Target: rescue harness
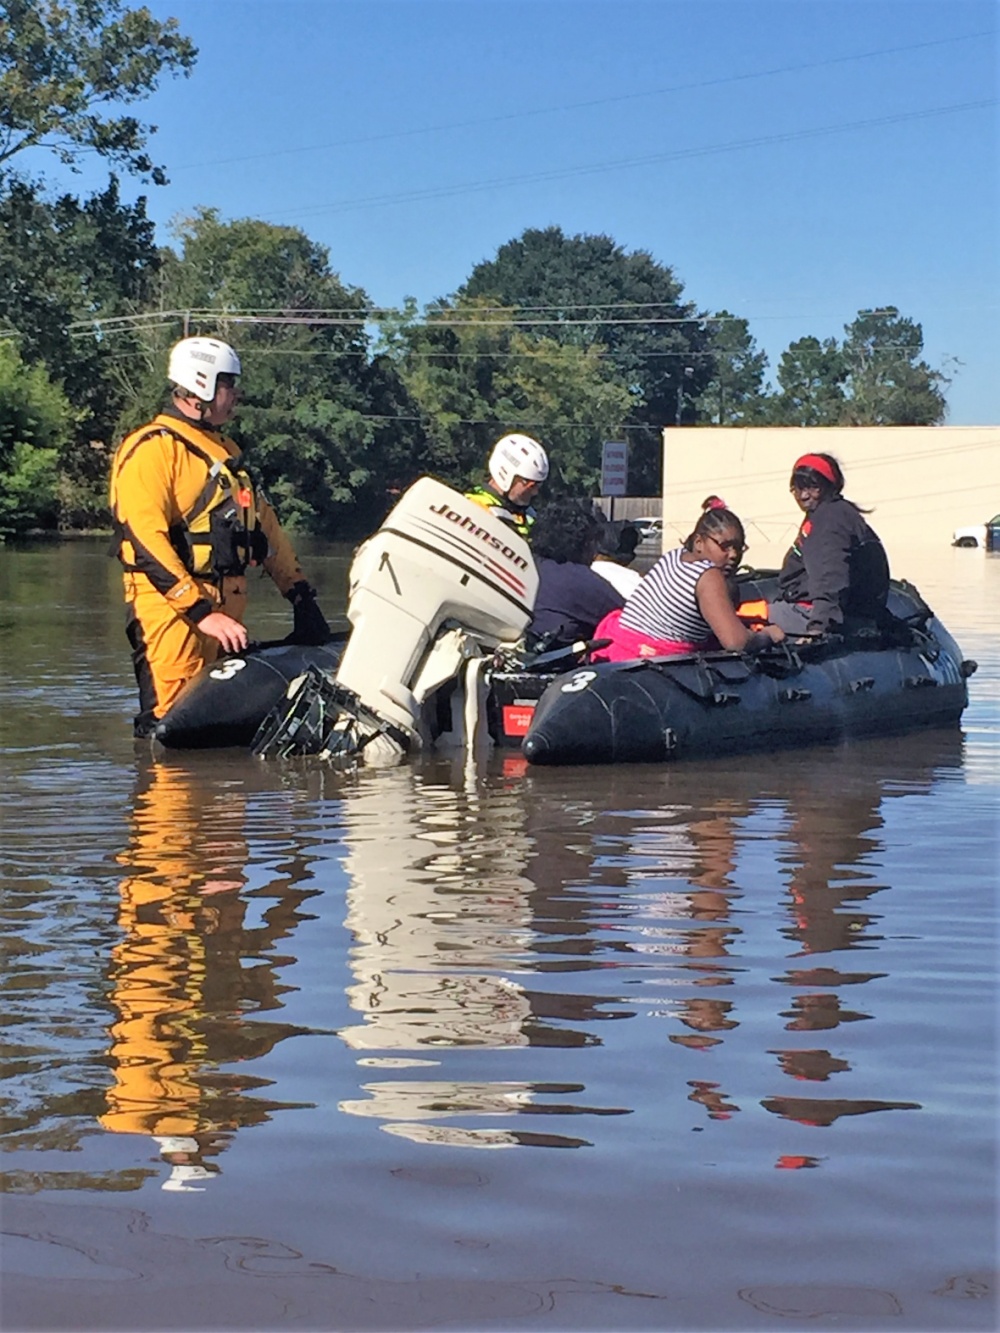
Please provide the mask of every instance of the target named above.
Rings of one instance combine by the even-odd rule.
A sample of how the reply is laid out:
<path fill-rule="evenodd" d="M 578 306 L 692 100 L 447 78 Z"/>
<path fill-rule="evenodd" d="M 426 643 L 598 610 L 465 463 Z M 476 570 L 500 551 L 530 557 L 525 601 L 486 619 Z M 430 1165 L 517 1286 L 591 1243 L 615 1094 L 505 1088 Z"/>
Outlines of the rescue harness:
<path fill-rule="evenodd" d="M 186 514 L 168 528 L 169 541 L 188 572 L 219 584 L 224 577 L 243 575 L 247 568 L 261 562 L 268 554 L 267 538 L 259 526 L 254 483 L 248 470 L 214 458 L 185 432 L 181 423 L 167 425 L 160 422 L 136 436 L 115 469 L 118 473 L 139 446 L 158 436 L 167 435 L 179 441 L 187 451 L 203 462 L 209 470 L 205 485 Z M 124 543 L 132 544 L 132 535 L 114 511 L 112 515 L 116 542 L 115 552 L 127 572 L 142 572 L 140 566 L 126 560 Z"/>

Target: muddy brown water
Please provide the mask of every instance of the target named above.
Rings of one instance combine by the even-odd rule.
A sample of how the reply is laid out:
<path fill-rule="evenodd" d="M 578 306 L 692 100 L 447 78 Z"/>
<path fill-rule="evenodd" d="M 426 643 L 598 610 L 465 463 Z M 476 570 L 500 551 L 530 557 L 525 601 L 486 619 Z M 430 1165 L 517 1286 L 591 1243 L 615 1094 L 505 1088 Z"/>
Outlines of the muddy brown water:
<path fill-rule="evenodd" d="M 892 553 L 979 666 L 961 730 L 677 766 L 530 771 L 502 753 L 477 770 L 434 757 L 388 772 L 337 773 L 311 761 L 279 767 L 233 752 L 164 756 L 130 740 L 133 693 L 114 568 L 98 542 L 0 551 L 4 1085 L 3 1329 L 993 1329 L 996 1325 L 996 896 L 1000 794 L 1000 557 L 967 551 Z M 342 605 L 347 551 L 317 547 L 308 558 L 328 610 Z M 285 632 L 287 607 L 262 585 L 252 628 L 261 639 Z"/>

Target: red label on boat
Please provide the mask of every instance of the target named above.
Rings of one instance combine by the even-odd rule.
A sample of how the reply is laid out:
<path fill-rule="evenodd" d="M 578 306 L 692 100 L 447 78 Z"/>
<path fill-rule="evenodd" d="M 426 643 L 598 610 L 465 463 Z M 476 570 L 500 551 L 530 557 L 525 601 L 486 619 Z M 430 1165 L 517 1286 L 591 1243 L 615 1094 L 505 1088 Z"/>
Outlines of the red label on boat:
<path fill-rule="evenodd" d="M 533 714 L 535 706 L 534 704 L 504 705 L 502 711 L 504 735 L 509 736 L 523 736 L 527 734 Z"/>

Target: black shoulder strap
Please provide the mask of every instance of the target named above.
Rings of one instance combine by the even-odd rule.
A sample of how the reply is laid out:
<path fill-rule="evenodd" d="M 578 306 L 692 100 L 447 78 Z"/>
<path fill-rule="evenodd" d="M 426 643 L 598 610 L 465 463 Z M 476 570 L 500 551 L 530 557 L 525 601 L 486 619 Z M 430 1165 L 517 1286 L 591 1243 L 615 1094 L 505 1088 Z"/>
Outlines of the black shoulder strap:
<path fill-rule="evenodd" d="M 179 443 L 192 454 L 203 462 L 209 470 L 208 481 L 184 521 L 189 524 L 205 507 L 215 493 L 215 479 L 220 471 L 226 470 L 232 483 L 233 473 L 228 461 L 215 459 L 206 451 L 189 439 L 179 431 L 172 430 L 168 424 L 160 422 L 143 431 L 134 441 L 128 453 L 118 462 L 118 472 L 132 456 L 140 445 L 159 435 L 168 435 Z"/>
<path fill-rule="evenodd" d="M 139 445 L 159 435 L 170 433 L 163 426 L 155 425 L 144 431 L 133 441 L 132 445 L 127 454 L 122 457 L 117 463 L 116 471 L 120 471 L 124 464 L 131 459 Z"/>
<path fill-rule="evenodd" d="M 118 471 L 129 460 L 140 445 L 159 435 L 168 435 L 179 442 L 190 452 L 202 460 L 211 468 L 217 462 L 206 452 L 179 432 L 162 423 L 152 425 L 134 440 L 129 451 L 118 463 Z"/>

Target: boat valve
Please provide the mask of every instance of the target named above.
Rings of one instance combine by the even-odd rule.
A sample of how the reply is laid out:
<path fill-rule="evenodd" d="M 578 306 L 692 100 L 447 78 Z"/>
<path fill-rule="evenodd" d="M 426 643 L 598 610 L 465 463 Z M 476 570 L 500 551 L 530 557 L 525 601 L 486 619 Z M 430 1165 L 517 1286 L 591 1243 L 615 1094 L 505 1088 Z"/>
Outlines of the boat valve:
<path fill-rule="evenodd" d="M 807 689 L 789 687 L 781 691 L 779 695 L 779 699 L 784 702 L 795 702 L 808 700 L 813 693 Z"/>

